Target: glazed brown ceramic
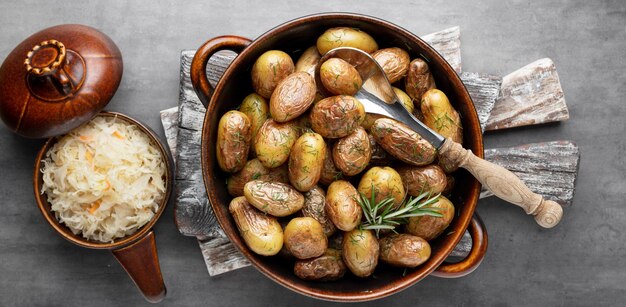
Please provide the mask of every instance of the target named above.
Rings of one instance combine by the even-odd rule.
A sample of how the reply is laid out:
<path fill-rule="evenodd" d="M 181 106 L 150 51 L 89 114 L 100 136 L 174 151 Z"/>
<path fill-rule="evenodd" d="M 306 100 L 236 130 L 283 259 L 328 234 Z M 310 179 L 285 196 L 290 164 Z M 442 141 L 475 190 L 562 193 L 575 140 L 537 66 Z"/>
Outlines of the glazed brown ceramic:
<path fill-rule="evenodd" d="M 473 217 L 480 190 L 480 184 L 466 171 L 458 171 L 455 176 L 457 184 L 451 199 L 455 204 L 458 214 L 444 235 L 432 242 L 432 254 L 430 259 L 418 268 L 406 270 L 379 265 L 374 274 L 375 278 L 360 279 L 349 275 L 338 281 L 324 283 L 299 280 L 293 273 L 293 265 L 277 257 L 263 257 L 255 254 L 246 247 L 228 211 L 228 204 L 232 198 L 227 192 L 224 178 L 228 176 L 216 165 L 215 144 L 218 120 L 224 113 L 237 107 L 246 95 L 252 92 L 250 70 L 255 60 L 265 51 L 275 49 L 287 52 L 295 61 L 305 49 L 315 44 L 317 37 L 328 28 L 342 26 L 359 28 L 373 36 L 381 48 L 395 46 L 407 50 L 412 58 L 421 57 L 428 61 L 438 88 L 445 92 L 462 116 L 464 132 L 464 145 L 479 157 L 483 156 L 482 136 L 477 115 L 470 97 L 459 77 L 449 64 L 433 49 L 418 37 L 404 29 L 386 21 L 363 15 L 330 13 L 303 17 L 278 26 L 253 41 L 241 37 L 231 36 L 218 37 L 208 41 L 196 52 L 191 69 L 191 80 L 199 97 L 207 107 L 202 134 L 202 163 L 204 180 L 210 202 L 222 227 L 229 238 L 254 265 L 267 276 L 288 288 L 303 294 L 322 299 L 341 301 L 360 301 L 376 299 L 395 293 L 410 286 L 430 274 L 442 277 L 458 277 L 467 274 L 477 267 L 483 258 L 487 247 L 487 235 L 481 220 Z M 214 90 L 207 81 L 206 64 L 211 55 L 224 48 L 240 53 L 227 69 Z M 442 264 L 459 241 L 468 225 L 473 238 L 473 249 L 467 258 L 456 264 Z"/>
<path fill-rule="evenodd" d="M 156 144 L 164 158 L 166 165 L 166 193 L 163 199 L 159 204 L 158 210 L 152 219 L 135 233 L 126 237 L 116 240 L 112 243 L 105 243 L 88 240 L 79 235 L 73 234 L 71 230 L 57 220 L 53 213 L 45 195 L 40 192 L 43 181 L 41 171 L 42 163 L 48 150 L 55 144 L 58 138 L 49 138 L 38 154 L 34 169 L 34 189 L 36 201 L 41 212 L 46 220 L 62 237 L 75 244 L 86 248 L 110 250 L 127 272 L 147 300 L 151 302 L 159 302 L 165 297 L 166 291 L 159 265 L 154 233 L 152 229 L 166 207 L 172 189 L 173 165 L 168 151 L 153 131 L 139 122 L 123 114 L 112 112 L 102 112 L 96 116 L 104 116 L 115 117 L 137 126 Z"/>
<path fill-rule="evenodd" d="M 0 68 L 0 117 L 11 130 L 23 136 L 34 138 L 43 138 L 63 134 L 94 117 L 110 100 L 120 84 L 123 68 L 122 57 L 118 48 L 109 37 L 95 29 L 81 25 L 61 25 L 45 29 L 32 35 L 16 47 L 7 57 Z"/>

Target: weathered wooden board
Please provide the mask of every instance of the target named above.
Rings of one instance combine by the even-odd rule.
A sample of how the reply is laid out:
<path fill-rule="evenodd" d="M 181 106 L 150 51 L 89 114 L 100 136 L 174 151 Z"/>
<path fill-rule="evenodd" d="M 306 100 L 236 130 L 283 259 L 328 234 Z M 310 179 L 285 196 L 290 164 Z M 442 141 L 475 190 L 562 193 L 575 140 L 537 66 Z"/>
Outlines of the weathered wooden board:
<path fill-rule="evenodd" d="M 420 37 L 440 53 L 459 75 L 462 71 L 460 36 L 460 26 L 456 26 L 441 31 L 422 36 Z"/>
<path fill-rule="evenodd" d="M 163 126 L 167 141 L 168 146 L 175 163 L 176 161 L 176 148 L 178 129 L 178 107 L 172 107 L 172 108 L 164 110 L 160 112 L 161 121 Z"/>
<path fill-rule="evenodd" d="M 543 195 L 547 199 L 555 201 L 565 207 L 570 207 L 573 199 L 580 158 L 579 150 L 576 144 L 570 141 L 555 141 L 551 142 L 536 143 L 508 148 L 485 149 L 485 159 L 500 165 L 516 174 L 533 192 Z M 480 198 L 494 195 L 490 191 L 482 190 Z"/>
<path fill-rule="evenodd" d="M 502 81 L 500 96 L 496 102 L 486 126 L 486 130 L 494 130 L 566 120 L 570 117 L 554 62 L 547 57 L 536 61 L 504 77 Z"/>
<path fill-rule="evenodd" d="M 481 124 L 481 128 L 484 132 L 487 120 L 488 120 L 492 111 L 494 105 L 499 95 L 502 81 L 501 77 L 493 75 L 467 72 L 463 72 L 460 76 L 472 99 Z"/>

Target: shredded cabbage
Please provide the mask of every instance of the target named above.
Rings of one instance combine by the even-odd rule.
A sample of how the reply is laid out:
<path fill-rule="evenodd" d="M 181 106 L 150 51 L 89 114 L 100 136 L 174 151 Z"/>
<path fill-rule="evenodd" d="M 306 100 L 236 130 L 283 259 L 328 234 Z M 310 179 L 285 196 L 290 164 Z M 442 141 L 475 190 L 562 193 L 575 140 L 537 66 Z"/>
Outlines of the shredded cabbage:
<path fill-rule="evenodd" d="M 100 116 L 60 138 L 47 153 L 41 171 L 43 175 L 43 184 L 41 192 L 45 194 L 57 219 L 71 229 L 74 234 L 80 234 L 87 239 L 102 242 L 112 242 L 117 238 L 122 238 L 135 232 L 153 218 L 165 193 L 165 163 L 160 151 L 151 141 L 148 136 L 136 126 L 117 118 Z"/>

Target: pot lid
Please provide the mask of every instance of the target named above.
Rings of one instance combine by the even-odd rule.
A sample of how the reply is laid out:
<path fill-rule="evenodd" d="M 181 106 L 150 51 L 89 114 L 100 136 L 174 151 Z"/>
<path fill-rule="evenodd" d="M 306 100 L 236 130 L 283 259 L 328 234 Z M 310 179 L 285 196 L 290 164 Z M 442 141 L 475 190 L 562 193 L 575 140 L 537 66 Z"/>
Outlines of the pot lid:
<path fill-rule="evenodd" d="M 82 25 L 60 25 L 45 29 L 30 36 L 16 47 L 7 57 L 0 68 L 0 117 L 11 130 L 23 136 L 33 138 L 44 138 L 63 134 L 92 119 L 110 100 L 119 86 L 123 70 L 122 56 L 114 42 L 105 34 L 93 28 Z"/>

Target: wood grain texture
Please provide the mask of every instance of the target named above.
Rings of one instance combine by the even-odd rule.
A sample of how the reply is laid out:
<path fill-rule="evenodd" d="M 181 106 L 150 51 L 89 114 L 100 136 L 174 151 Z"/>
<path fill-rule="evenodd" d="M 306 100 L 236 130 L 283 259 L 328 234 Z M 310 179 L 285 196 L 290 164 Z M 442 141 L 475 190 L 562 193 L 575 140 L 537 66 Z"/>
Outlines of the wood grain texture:
<path fill-rule="evenodd" d="M 557 225 L 560 221 L 563 211 L 561 206 L 556 202 L 549 200 L 545 200 L 542 196 L 531 191 L 515 174 L 501 166 L 477 157 L 469 150 L 464 148 L 459 144 L 447 138 L 439 150 L 439 155 L 447 158 L 451 163 L 467 170 L 485 187 L 490 190 L 498 197 L 520 207 L 528 214 L 534 216 L 536 222 L 541 226 L 545 228 L 551 228 Z"/>
<path fill-rule="evenodd" d="M 566 120 L 570 117 L 554 62 L 548 58 L 542 58 L 504 77 L 502 81 L 501 94 L 496 102 L 486 126 L 486 130 L 494 130 Z"/>
<path fill-rule="evenodd" d="M 507 148 L 497 148 L 485 150 L 485 159 L 502 166 L 515 174 L 534 192 L 542 195 L 547 199 L 555 201 L 565 207 L 571 206 L 575 190 L 575 185 L 579 167 L 580 155 L 578 146 L 572 141 L 554 141 L 550 142 L 535 143 Z M 494 195 L 490 191 L 483 189 L 480 197 L 484 198 Z"/>
<path fill-rule="evenodd" d="M 482 130 L 484 133 L 486 124 L 489 118 L 495 103 L 500 93 L 502 78 L 495 75 L 467 72 L 463 72 L 460 76 L 472 99 L 480 121 Z"/>
<path fill-rule="evenodd" d="M 173 159 L 176 163 L 176 148 L 177 144 L 178 124 L 178 107 L 173 107 L 168 109 L 160 111 L 161 122 L 163 127 L 169 149 Z"/>
<path fill-rule="evenodd" d="M 461 50 L 460 33 L 460 26 L 456 26 L 441 31 L 422 36 L 420 37 L 429 44 L 443 56 L 456 72 L 460 74 L 462 71 Z"/>

